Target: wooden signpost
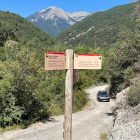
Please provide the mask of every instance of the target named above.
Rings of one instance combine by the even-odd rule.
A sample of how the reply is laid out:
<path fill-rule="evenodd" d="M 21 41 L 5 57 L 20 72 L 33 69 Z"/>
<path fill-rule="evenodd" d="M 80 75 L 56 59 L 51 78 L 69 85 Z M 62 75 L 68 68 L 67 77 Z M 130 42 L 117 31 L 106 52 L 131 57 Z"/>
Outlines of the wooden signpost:
<path fill-rule="evenodd" d="M 72 103 L 73 87 L 73 64 L 74 66 L 73 61 L 73 51 L 71 48 L 70 50 L 66 50 L 66 53 L 70 54 L 68 56 L 68 65 L 69 69 L 66 70 L 65 85 L 65 110 L 64 121 L 65 119 L 64 124 L 65 124 L 64 127 L 64 140 L 72 140 Z"/>
<path fill-rule="evenodd" d="M 66 69 L 65 86 L 65 106 L 64 125 L 64 140 L 72 140 L 72 103 L 73 87 L 73 83 L 75 83 L 79 81 L 79 69 L 101 69 L 102 67 L 102 55 L 88 54 L 74 54 L 74 57 L 73 55 L 73 50 L 71 49 L 67 50 L 66 49 L 66 53 L 46 52 L 45 53 L 45 70 L 55 70 Z M 73 59 L 74 58 L 74 61 Z"/>

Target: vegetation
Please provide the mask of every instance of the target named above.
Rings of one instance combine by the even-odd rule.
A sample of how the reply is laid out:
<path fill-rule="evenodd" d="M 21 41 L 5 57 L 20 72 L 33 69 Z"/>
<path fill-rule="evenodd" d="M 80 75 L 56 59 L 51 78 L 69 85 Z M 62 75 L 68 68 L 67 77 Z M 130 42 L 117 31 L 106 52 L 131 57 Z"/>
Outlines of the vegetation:
<path fill-rule="evenodd" d="M 94 32 L 90 31 L 87 35 L 87 42 L 80 42 L 87 45 L 74 44 L 66 46 L 58 42 L 23 18 L 18 15 L 4 11 L 0 12 L 0 127 L 0 131 L 8 130 L 13 128 L 24 127 L 39 120 L 44 119 L 52 115 L 58 115 L 64 113 L 65 83 L 65 70 L 60 70 L 44 71 L 44 51 L 57 52 L 66 52 L 66 49 L 73 49 L 75 53 L 88 54 L 102 54 L 102 70 L 80 70 L 79 75 L 80 78 L 78 82 L 73 85 L 73 112 L 80 110 L 85 106 L 88 100 L 87 94 L 82 90 L 91 85 L 96 85 L 100 83 L 110 83 L 109 94 L 115 97 L 116 93 L 122 89 L 130 85 L 131 79 L 140 73 L 140 31 L 134 31 L 135 27 L 139 27 L 139 19 L 136 15 L 128 16 L 135 11 L 140 12 L 134 8 L 138 2 L 123 6 L 119 6 L 103 12 L 98 12 L 73 26 L 73 34 L 81 32 L 80 28 L 85 30 L 85 31 L 91 27 L 89 19 L 95 20 L 94 25 L 100 25 L 95 28 L 95 32 L 98 33 L 100 28 L 100 39 L 108 42 L 106 46 L 103 42 L 96 42 L 97 48 L 89 43 L 95 44 L 90 39 L 89 35 L 93 37 Z M 139 84 L 136 85 L 138 86 L 130 88 L 128 96 L 128 104 L 133 106 L 139 104 Z M 123 31 L 124 25 L 124 20 L 132 28 L 126 28 Z M 107 51 L 103 51 L 102 47 L 108 46 Z M 67 31 L 71 31 L 69 29 L 63 34 L 67 35 Z M 81 22 L 88 22 L 85 25 Z M 83 35 L 83 41 L 86 40 Z M 108 35 L 108 41 L 105 39 Z M 112 17 L 112 13 L 114 13 L 114 17 Z M 135 25 L 130 23 L 135 22 Z"/>
<path fill-rule="evenodd" d="M 110 94 L 114 96 L 115 96 L 117 92 L 126 87 L 130 85 L 130 81 L 133 77 L 134 79 L 135 74 L 137 71 L 138 70 L 134 67 L 136 62 L 138 62 L 140 58 L 139 59 L 140 53 L 140 49 L 139 45 L 140 41 L 139 31 L 133 33 L 129 31 L 125 32 L 122 32 L 121 37 L 124 40 L 122 41 L 117 43 L 114 50 L 114 53 L 110 54 L 109 59 L 108 57 L 106 65 L 107 71 L 107 76 L 109 79 L 111 85 L 110 86 Z"/>
<path fill-rule="evenodd" d="M 23 44 L 28 44 L 31 48 L 32 46 L 32 51 L 39 51 L 37 52 L 45 51 L 43 50 L 49 46 L 53 46 L 51 45 L 55 44 L 55 40 L 47 34 L 46 33 L 42 31 L 31 23 L 27 21 L 27 20 L 16 14 L 8 12 L 9 11 L 5 12 L 3 11 L 1 12 L 0 13 L 0 60 L 4 61 L 5 59 L 6 61 L 5 51 L 4 42 L 7 40 L 13 40 Z"/>
<path fill-rule="evenodd" d="M 108 136 L 109 132 L 101 132 L 100 135 L 100 140 L 108 140 Z"/>
<path fill-rule="evenodd" d="M 140 102 L 140 90 L 139 89 L 140 85 L 140 81 L 136 81 L 138 82 L 135 82 L 135 84 L 131 86 L 128 92 L 127 99 L 127 101 L 128 105 L 133 106 L 135 106 L 139 104 Z M 134 77 L 139 76 L 140 70 L 140 60 L 137 60 L 139 61 L 135 63 L 133 67 L 133 74 L 134 72 L 136 76 Z M 131 79 L 130 83 L 132 81 L 132 77 Z"/>
<path fill-rule="evenodd" d="M 15 130 L 20 129 L 24 129 L 26 127 L 23 125 L 18 125 L 14 124 L 13 126 L 9 126 L 5 128 L 1 128 L 0 126 L 0 134 L 4 132 L 9 131 L 14 129 Z"/>
<path fill-rule="evenodd" d="M 107 57 L 108 55 L 108 50 L 111 49 L 111 51 L 114 47 L 114 45 L 117 41 L 122 40 L 119 36 L 119 35 L 121 31 L 130 30 L 133 32 L 137 29 L 137 27 L 135 21 L 138 17 L 137 15 L 139 14 L 140 10 L 139 8 L 136 8 L 136 4 L 137 6 L 140 2 L 138 2 L 140 1 L 124 5 L 114 7 L 114 8 L 104 11 L 100 11 L 93 14 L 94 15 L 89 16 L 81 21 L 74 24 L 71 28 L 67 29 L 61 33 L 55 38 L 59 40 L 59 41 L 64 42 L 68 45 L 77 46 L 79 45 L 80 46 L 83 44 L 85 44 L 90 47 L 95 49 L 98 47 L 99 47 L 105 50 L 106 52 Z M 90 30 L 89 29 L 92 27 L 94 27 Z M 88 33 L 83 34 L 85 32 L 87 32 Z M 80 35 L 78 34 L 82 34 L 84 35 Z M 78 37 L 76 37 L 78 35 L 80 36 Z M 75 39 L 71 39 L 74 38 L 75 37 Z"/>
<path fill-rule="evenodd" d="M 134 86 L 130 87 L 128 94 L 127 101 L 129 105 L 134 106 L 138 105 L 140 102 L 140 82 L 135 85 L 137 86 Z"/>
<path fill-rule="evenodd" d="M 80 78 L 79 82 L 75 83 L 73 89 L 73 112 L 79 111 L 86 105 L 87 101 L 87 94 L 82 90 L 91 85 L 95 85 L 101 82 L 107 82 L 105 75 L 105 58 L 100 48 L 94 50 L 89 47 L 85 45 L 73 47 L 71 46 L 66 47 L 64 44 L 57 43 L 54 39 L 46 34 L 26 20 L 18 15 L 11 13 L 2 11 L 0 14 L 0 23 L 1 28 L 0 37 L 0 97 L 0 132 L 4 131 L 9 130 L 13 128 L 22 128 L 32 123 L 46 118 L 52 115 L 58 115 L 64 113 L 65 82 L 65 70 L 51 71 L 44 71 L 44 51 L 57 52 L 66 52 L 66 49 L 70 48 L 74 50 L 75 53 L 94 53 L 103 55 L 103 70 L 80 70 Z"/>
<path fill-rule="evenodd" d="M 44 68 L 38 59 L 37 52 L 32 52 L 28 47 L 22 46 L 22 50 L 20 44 L 18 44 L 9 50 L 7 60 L 3 62 L 0 62 L 0 102 L 0 123 L 1 127 L 7 127 L 11 126 L 15 124 L 22 124 L 26 125 L 48 117 L 51 115 L 56 115 L 63 114 L 64 110 L 65 82 L 65 70 L 51 71 L 45 71 Z M 86 71 L 84 70 L 80 72 L 80 78 L 79 82 L 74 85 L 73 100 L 73 112 L 75 112 L 82 109 L 87 102 L 87 94 L 82 90 L 92 84 L 98 84 L 101 80 L 105 82 L 104 73 L 105 75 L 104 69 L 100 71 L 88 70 Z M 92 49 L 88 49 L 83 47 L 78 47 L 81 52 L 87 51 L 93 51 Z M 100 49 L 94 51 L 100 52 Z M 104 67 L 104 61 L 103 64 Z M 42 59 L 44 58 L 39 58 Z"/>

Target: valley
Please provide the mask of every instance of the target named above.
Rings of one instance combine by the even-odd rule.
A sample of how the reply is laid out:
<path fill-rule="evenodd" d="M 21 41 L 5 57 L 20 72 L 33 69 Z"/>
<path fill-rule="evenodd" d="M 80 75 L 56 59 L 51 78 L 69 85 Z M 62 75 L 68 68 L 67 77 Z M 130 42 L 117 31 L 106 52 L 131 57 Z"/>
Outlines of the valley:
<path fill-rule="evenodd" d="M 72 135 L 74 140 L 99 140 L 99 137 L 105 137 L 111 140 L 123 140 L 139 138 L 140 131 L 139 127 L 140 113 L 140 31 L 140 1 L 136 0 L 124 5 L 119 5 L 105 11 L 87 12 L 82 11 L 70 13 L 65 12 L 60 8 L 53 6 L 39 10 L 26 18 L 24 18 L 17 14 L 6 11 L 0 11 L 0 139 L 5 140 L 32 140 L 40 139 L 44 140 L 47 138 L 48 140 L 63 139 L 63 128 L 65 104 L 65 81 L 66 69 L 62 70 L 51 70 L 47 71 L 44 66 L 45 62 L 44 57 L 45 52 L 66 53 L 66 49 L 72 49 L 75 54 L 85 54 L 89 55 L 93 54 L 102 56 L 100 59 L 102 63 L 101 69 L 79 69 L 79 81 L 73 84 L 72 109 L 73 116 Z M 99 90 L 107 90 L 111 99 L 111 102 L 97 102 L 96 95 Z"/>

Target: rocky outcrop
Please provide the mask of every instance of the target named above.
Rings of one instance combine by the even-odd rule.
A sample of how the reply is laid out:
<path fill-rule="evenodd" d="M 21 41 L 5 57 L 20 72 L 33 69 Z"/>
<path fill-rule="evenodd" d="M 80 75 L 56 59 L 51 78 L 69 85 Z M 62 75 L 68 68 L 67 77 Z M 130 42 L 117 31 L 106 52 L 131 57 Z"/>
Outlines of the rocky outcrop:
<path fill-rule="evenodd" d="M 109 138 L 109 140 L 140 140 L 140 104 L 134 107 L 130 107 L 126 105 L 126 99 L 127 93 L 129 89 L 129 88 L 126 89 L 117 94 L 116 99 L 116 104 L 115 104 L 118 108 L 116 112 L 117 112 L 117 115 L 115 120 L 114 125 L 111 131 Z"/>
<path fill-rule="evenodd" d="M 137 122 L 130 122 L 124 125 L 121 124 L 120 126 L 115 126 L 112 131 L 111 133 L 112 133 L 110 137 L 109 136 L 109 140 L 140 140 L 140 121 L 135 121 Z"/>
<path fill-rule="evenodd" d="M 116 97 L 116 101 L 115 106 L 119 106 L 119 108 L 120 108 L 124 107 L 126 103 L 126 99 L 127 93 L 129 89 L 129 87 L 125 89 L 118 93 L 117 93 Z"/>
<path fill-rule="evenodd" d="M 79 33 L 79 34 L 72 38 L 70 38 L 68 42 L 63 42 L 66 44 L 70 42 L 71 40 L 75 40 L 76 38 L 81 36 L 87 33 L 93 29 L 95 27 L 93 26 L 91 27 L 87 30 L 87 31 Z"/>

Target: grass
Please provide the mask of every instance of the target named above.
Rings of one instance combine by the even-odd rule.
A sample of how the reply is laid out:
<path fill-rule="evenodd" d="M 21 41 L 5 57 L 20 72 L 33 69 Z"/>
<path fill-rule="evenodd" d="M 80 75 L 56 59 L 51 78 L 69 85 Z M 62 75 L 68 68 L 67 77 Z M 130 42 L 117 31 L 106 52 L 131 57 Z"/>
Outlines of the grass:
<path fill-rule="evenodd" d="M 109 132 L 104 132 L 104 131 L 100 133 L 100 140 L 108 140 L 108 136 Z"/>
<path fill-rule="evenodd" d="M 117 108 L 117 106 L 113 106 L 109 109 L 113 112 L 115 112 Z"/>
<path fill-rule="evenodd" d="M 1 133 L 12 130 L 22 129 L 26 127 L 23 125 L 14 125 L 12 126 L 7 127 L 5 128 L 1 128 L 0 126 L 0 133 Z"/>

